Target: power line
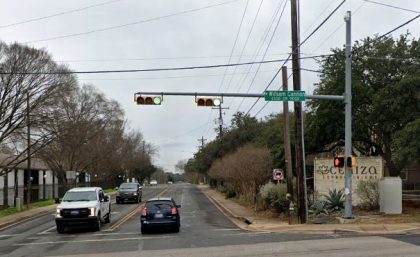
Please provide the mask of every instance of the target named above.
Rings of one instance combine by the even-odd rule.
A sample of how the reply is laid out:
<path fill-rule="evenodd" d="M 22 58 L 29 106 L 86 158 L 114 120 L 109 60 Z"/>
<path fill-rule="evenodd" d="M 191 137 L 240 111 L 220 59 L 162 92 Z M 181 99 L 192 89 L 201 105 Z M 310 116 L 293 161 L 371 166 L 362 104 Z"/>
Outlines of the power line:
<path fill-rule="evenodd" d="M 276 25 L 274 29 L 271 37 L 269 41 L 262 59 L 263 61 L 269 48 L 276 33 L 278 26 L 280 23 L 281 19 L 283 16 L 284 11 L 287 4 L 287 1 L 284 1 L 284 5 L 278 20 Z M 253 84 L 260 68 L 261 66 L 261 64 L 260 63 L 251 82 L 246 92 L 248 93 L 250 91 L 251 87 Z M 237 113 L 243 103 L 245 98 L 243 98 L 236 111 Z"/>
<path fill-rule="evenodd" d="M 127 73 L 146 72 L 169 71 L 185 70 L 202 69 L 206 69 L 226 67 L 239 66 L 249 65 L 256 64 L 264 64 L 282 62 L 286 59 L 275 59 L 273 60 L 262 61 L 256 62 L 249 62 L 229 64 L 208 65 L 202 66 L 196 66 L 178 67 L 160 68 L 138 69 L 109 70 L 102 70 L 80 71 L 60 71 L 38 72 L 0 72 L 0 74 L 7 75 L 42 75 L 65 74 L 93 74 L 116 73 Z M 302 57 L 299 59 L 309 59 L 330 56 L 332 56 L 332 54 L 328 55 L 318 55 Z"/>
<path fill-rule="evenodd" d="M 262 49 L 267 38 L 270 32 L 272 27 L 275 23 L 276 18 L 280 11 L 283 3 L 279 1 L 279 3 L 274 12 L 271 18 L 268 26 L 265 32 L 263 37 L 261 39 L 259 44 L 256 48 L 254 52 L 254 56 L 253 61 L 257 60 L 260 54 L 259 54 Z M 235 92 L 240 92 L 242 87 L 245 83 L 246 79 L 248 78 L 248 74 L 246 74 L 242 79 L 241 81 L 238 81 L 237 86 Z M 250 65 L 247 70 L 247 72 L 250 72 L 252 68 L 252 65 Z M 230 106 L 236 99 L 232 99 L 229 105 Z"/>
<path fill-rule="evenodd" d="M 255 25 L 256 21 L 261 9 L 262 3 L 263 5 L 264 0 L 261 0 L 255 16 L 253 21 L 249 32 L 243 47 L 239 56 L 239 58 L 238 62 L 240 62 L 249 40 Z M 232 82 L 234 76 L 232 76 L 229 81 L 228 85 L 225 91 L 228 92 L 229 89 Z M 233 73 L 235 74 L 237 70 L 237 66 L 236 65 Z"/>
<path fill-rule="evenodd" d="M 223 58 L 229 58 L 229 56 L 225 56 L 219 55 L 221 56 L 190 56 L 168 57 L 155 57 L 145 58 L 147 57 L 141 58 L 121 58 L 99 59 L 86 59 L 64 60 L 56 61 L 61 63 L 76 62 L 105 62 L 126 61 L 145 61 L 166 60 L 171 60 L 192 59 L 202 59 Z M 269 55 L 270 56 L 278 56 L 287 55 L 290 53 L 274 53 Z M 250 55 L 242 55 L 243 56 L 253 57 L 256 55 L 252 55 L 248 54 Z M 241 55 L 236 55 L 231 56 L 234 57 L 241 57 Z"/>
<path fill-rule="evenodd" d="M 90 34 L 100 32 L 131 26 L 139 24 L 146 23 L 162 19 L 176 16 L 180 15 L 199 11 L 228 4 L 239 1 L 242 1 L 240 0 L 233 0 L 225 2 L 197 8 L 192 9 L 178 12 L 166 15 L 151 18 L 124 24 L 97 29 L 83 32 L 70 34 L 61 36 L 57 36 L 53 37 L 30 41 L 24 43 L 33 43 L 49 41 L 58 39 L 74 37 Z"/>
<path fill-rule="evenodd" d="M 406 11 L 418 14 L 420 14 L 420 12 L 410 9 L 400 7 L 387 4 L 374 1 L 368 0 L 363 0 L 363 1 L 379 5 L 392 8 L 395 9 Z"/>
<path fill-rule="evenodd" d="M 230 64 L 234 51 L 235 48 L 237 43 L 242 26 L 249 2 L 249 0 L 247 0 L 242 16 L 240 23 L 235 39 L 233 46 L 231 50 L 230 56 L 229 57 L 228 64 Z M 221 89 L 223 85 L 225 78 L 225 74 L 227 73 L 228 67 L 226 67 L 223 77 L 220 84 L 218 92 L 220 92 Z"/>
<path fill-rule="evenodd" d="M 401 24 L 387 32 L 376 38 L 368 43 L 367 45 L 371 44 L 374 42 L 383 38 L 395 31 L 408 24 L 412 22 L 420 17 L 420 15 L 418 15 Z M 389 57 L 391 58 L 384 57 L 384 60 L 390 60 L 393 58 Z M 369 57 L 363 56 L 366 58 L 370 58 L 375 59 L 373 58 L 380 59 L 377 57 Z M 315 72 L 319 72 L 321 71 L 312 70 L 308 70 L 307 68 L 308 71 Z M 251 109 L 255 106 L 256 102 L 254 104 L 247 113 L 248 114 Z M 258 113 L 266 106 L 268 102 L 264 105 L 264 106 Z M 409 58 L 407 59 L 411 59 L 413 58 Z M 366 45 L 364 46 L 365 48 L 366 46 Z"/>
<path fill-rule="evenodd" d="M 319 30 L 319 29 L 339 8 L 343 5 L 346 0 L 344 0 L 324 19 L 303 41 L 297 46 L 299 47 L 303 45 L 315 32 Z M 267 90 L 273 82 L 276 77 L 277 77 L 281 70 L 281 67 L 280 67 L 264 90 Z M 260 99 L 259 97 L 253 104 L 246 114 L 249 114 L 250 112 L 256 104 Z M 290 60 L 291 54 L 291 52 L 288 57 L 281 66 L 283 66 Z M 300 57 L 299 59 L 304 59 L 304 57 Z"/>
<path fill-rule="evenodd" d="M 96 7 L 110 4 L 121 1 L 122 0 L 113 0 L 115 1 L 110 1 L 97 4 L 83 7 L 66 11 L 46 16 L 35 18 L 29 19 L 22 21 L 9 24 L 5 25 L 0 25 L 0 28 L 5 28 L 23 24 L 33 22 L 51 18 L 63 15 L 81 11 Z"/>
<path fill-rule="evenodd" d="M 148 77 L 128 78 L 79 78 L 79 80 L 88 80 L 107 81 L 113 81 L 134 80 L 152 80 L 173 79 L 177 79 L 192 78 L 215 77 L 219 77 L 224 75 L 224 74 L 219 73 L 221 74 L 209 74 L 197 75 L 177 76 L 173 76 L 153 77 Z M 242 72 L 240 73 L 229 73 L 225 75 L 227 76 L 234 76 L 238 74 L 247 74 L 252 72 Z M 270 72 L 277 71 L 277 69 L 272 69 L 270 70 L 264 70 L 259 72 Z"/>

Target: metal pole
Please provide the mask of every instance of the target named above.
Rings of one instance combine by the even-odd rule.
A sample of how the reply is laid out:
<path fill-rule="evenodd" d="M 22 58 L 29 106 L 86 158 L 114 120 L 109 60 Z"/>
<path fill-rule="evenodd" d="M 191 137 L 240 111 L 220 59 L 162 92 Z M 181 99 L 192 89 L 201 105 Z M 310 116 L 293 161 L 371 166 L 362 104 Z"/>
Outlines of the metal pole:
<path fill-rule="evenodd" d="M 351 117 L 351 103 L 352 99 L 351 92 L 351 64 L 352 60 L 351 51 L 351 12 L 348 10 L 345 16 L 346 28 L 346 47 L 345 52 L 346 56 L 345 69 L 345 92 L 344 96 L 345 110 L 345 171 L 345 209 L 344 218 L 353 218 L 352 215 L 352 173 L 351 168 L 347 166 L 347 158 L 350 157 L 351 159 L 352 147 L 352 140 Z"/>
<path fill-rule="evenodd" d="M 287 191 L 290 196 L 288 203 L 288 207 L 290 204 L 293 200 L 293 180 L 292 169 L 291 148 L 290 143 L 289 120 L 289 114 L 288 101 L 283 101 L 283 136 L 285 156 L 285 161 L 287 181 Z M 284 91 L 287 91 L 288 89 L 287 66 L 282 66 L 282 87 Z M 291 213 L 290 209 L 288 213 L 289 217 L 289 224 L 291 224 Z"/>
<path fill-rule="evenodd" d="M 28 88 L 27 97 L 27 144 L 27 168 L 28 172 L 27 191 L 27 209 L 29 209 L 30 208 L 31 196 L 31 149 L 30 130 L 31 132 L 30 125 L 30 97 L 29 90 Z"/>

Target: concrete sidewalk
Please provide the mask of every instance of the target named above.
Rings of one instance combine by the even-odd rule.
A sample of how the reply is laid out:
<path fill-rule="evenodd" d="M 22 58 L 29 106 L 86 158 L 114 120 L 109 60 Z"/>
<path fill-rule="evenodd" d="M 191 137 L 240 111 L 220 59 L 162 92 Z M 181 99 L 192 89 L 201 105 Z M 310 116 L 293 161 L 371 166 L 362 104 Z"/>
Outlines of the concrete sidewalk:
<path fill-rule="evenodd" d="M 258 217 L 253 211 L 248 209 L 232 200 L 226 198 L 220 193 L 206 186 L 200 186 L 200 188 L 205 195 L 226 215 L 241 229 L 253 231 L 282 232 L 316 233 L 328 233 L 332 234 L 337 233 L 354 233 L 370 235 L 401 234 L 420 234 L 420 223 L 406 223 L 384 224 L 362 224 L 358 223 L 344 224 L 296 224 L 290 225 L 286 222 L 273 218 L 268 218 Z"/>

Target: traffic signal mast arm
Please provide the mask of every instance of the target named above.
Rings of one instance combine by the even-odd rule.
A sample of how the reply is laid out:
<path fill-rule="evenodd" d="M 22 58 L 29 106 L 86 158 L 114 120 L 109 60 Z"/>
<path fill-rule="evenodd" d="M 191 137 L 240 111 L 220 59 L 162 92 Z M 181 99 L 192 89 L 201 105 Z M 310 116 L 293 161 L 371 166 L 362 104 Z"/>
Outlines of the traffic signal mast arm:
<path fill-rule="evenodd" d="M 193 96 L 197 97 L 198 96 L 219 97 L 223 98 L 224 97 L 237 97 L 260 98 L 264 98 L 264 93 L 246 93 L 248 94 L 242 93 L 212 93 L 206 92 L 208 93 L 188 92 L 138 92 L 134 94 L 135 98 L 138 96 L 149 95 L 162 96 L 166 95 L 179 96 Z M 305 99 L 311 99 L 334 100 L 340 100 L 340 101 L 344 100 L 344 96 L 336 95 L 306 95 L 305 93 Z"/>

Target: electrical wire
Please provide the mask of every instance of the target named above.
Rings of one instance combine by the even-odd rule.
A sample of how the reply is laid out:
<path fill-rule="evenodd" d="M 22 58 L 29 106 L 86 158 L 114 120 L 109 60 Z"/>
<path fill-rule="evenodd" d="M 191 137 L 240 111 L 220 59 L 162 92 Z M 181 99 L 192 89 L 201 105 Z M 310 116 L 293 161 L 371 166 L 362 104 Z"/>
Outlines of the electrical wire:
<path fill-rule="evenodd" d="M 137 21 L 123 24 L 119 25 L 106 27 L 98 29 L 82 32 L 65 35 L 41 39 L 30 41 L 24 42 L 27 43 L 35 43 L 49 41 L 59 39 L 75 37 L 100 32 L 117 29 L 130 26 L 146 23 L 162 19 L 176 16 L 180 15 L 199 11 L 228 4 L 229 4 L 242 0 L 232 0 L 226 2 L 220 3 L 192 9 L 173 13 L 171 14 L 160 16 L 142 20 Z"/>
<path fill-rule="evenodd" d="M 263 4 L 264 0 L 261 0 L 255 16 L 254 17 L 251 27 L 243 47 L 239 56 L 239 58 L 238 62 L 242 61 L 242 57 L 247 45 L 253 30 L 258 16 L 260 12 L 262 4 Z M 226 92 L 228 92 L 234 76 L 231 76 L 227 87 L 225 91 Z M 233 72 L 235 74 L 238 66 L 235 66 L 235 68 Z"/>
<path fill-rule="evenodd" d="M 110 1 L 97 4 L 83 7 L 66 11 L 46 16 L 35 18 L 29 19 L 22 21 L 4 25 L 0 25 L 0 28 L 5 28 L 15 26 L 32 22 L 38 21 L 55 17 L 63 15 L 81 11 L 96 7 L 97 7 L 110 4 L 117 2 L 119 2 L 122 0 L 113 0 L 115 1 Z"/>
<path fill-rule="evenodd" d="M 177 67 L 159 68 L 137 69 L 108 70 L 102 70 L 80 71 L 60 71 L 38 72 L 8 72 L 0 71 L 0 74 L 7 75 L 42 75 L 65 74 L 93 74 L 116 73 L 127 73 L 146 72 L 169 71 L 185 70 L 202 69 L 206 69 L 226 67 L 239 66 L 249 65 L 256 64 L 264 64 L 282 62 L 286 59 L 275 59 L 273 60 L 262 61 L 254 62 L 249 62 L 229 64 L 208 65 L 202 66 L 197 66 Z M 302 57 L 299 59 L 309 59 L 323 57 L 327 56 L 331 56 L 332 54 L 328 55 L 319 55 Z"/>
<path fill-rule="evenodd" d="M 297 46 L 298 48 L 304 44 L 315 32 L 319 30 L 319 29 L 339 8 L 343 5 L 346 0 L 344 0 L 324 19 L 304 40 Z M 281 68 L 278 69 L 278 70 L 270 81 L 269 83 L 264 90 L 267 90 L 273 82 L 276 77 L 277 77 L 281 70 Z M 257 98 L 257 99 L 250 108 L 247 112 L 246 115 L 248 115 L 253 108 L 261 98 Z M 284 62 L 282 66 L 283 66 L 290 60 L 291 54 L 291 52 L 288 57 Z M 300 57 L 299 59 L 303 59 L 305 58 Z"/>
<path fill-rule="evenodd" d="M 369 42 L 368 41 L 368 45 L 385 37 L 395 31 L 408 24 L 412 22 L 420 17 L 420 15 L 418 15 L 401 24 L 387 32 L 378 37 L 373 40 Z M 318 72 L 320 71 L 310 70 L 309 71 L 314 72 Z M 390 59 L 392 58 L 388 58 L 384 57 L 384 59 L 392 60 Z M 376 57 L 364 57 L 367 58 L 378 58 Z M 268 102 L 267 102 L 262 109 L 266 106 Z M 251 109 L 246 113 L 248 114 Z M 252 107 L 256 105 L 254 103 L 254 105 Z M 366 47 L 366 46 L 367 45 L 363 46 Z M 258 100 L 260 99 L 259 97 Z M 259 113 L 261 110 L 258 112 Z M 353 53 L 352 54 L 353 56 Z"/>
<path fill-rule="evenodd" d="M 267 28 L 260 41 L 259 46 L 255 49 L 254 54 L 253 62 L 257 61 L 256 60 L 260 55 L 260 51 L 261 51 L 274 23 L 275 23 L 276 18 L 280 11 L 282 6 L 283 2 L 279 2 L 279 3 L 274 12 L 270 20 L 269 25 Z M 238 81 L 237 86 L 235 92 L 240 92 L 242 87 L 245 83 L 246 79 L 248 78 L 248 74 L 246 74 L 242 79 L 241 81 Z M 247 70 L 247 73 L 251 71 L 252 67 L 252 65 L 250 65 Z M 232 99 L 230 102 L 229 106 L 233 103 L 236 99 Z"/>
<path fill-rule="evenodd" d="M 262 59 L 263 61 L 265 57 L 269 48 L 276 33 L 278 26 L 280 23 L 281 19 L 283 16 L 284 11 L 287 4 L 287 1 L 284 1 L 285 4 L 284 5 L 278 20 L 276 25 L 274 29 L 271 37 L 269 41 L 263 56 Z M 260 63 L 251 82 L 246 92 L 247 93 L 249 92 L 254 82 L 259 70 L 261 66 L 261 64 Z M 238 112 L 238 111 L 242 105 L 245 99 L 244 97 L 241 101 L 241 102 L 237 108 L 236 112 Z"/>
<path fill-rule="evenodd" d="M 238 30 L 236 34 L 236 35 L 233 46 L 231 50 L 230 56 L 229 57 L 228 64 L 230 64 L 234 51 L 236 47 L 236 46 L 239 36 L 243 23 L 248 6 L 249 2 L 249 0 L 247 0 L 242 16 Z M 220 92 L 224 82 L 225 78 L 225 74 L 226 74 L 229 67 L 226 67 L 219 87 L 218 92 Z"/>
<path fill-rule="evenodd" d="M 418 14 L 420 14 L 420 12 L 410 9 L 400 7 L 387 4 L 374 1 L 370 0 L 362 0 L 366 2 L 375 4 L 383 6 L 388 7 L 395 9 L 406 11 Z"/>
<path fill-rule="evenodd" d="M 219 77 L 224 75 L 222 74 L 206 74 L 202 75 L 176 76 L 154 77 L 148 77 L 128 78 L 79 78 L 79 80 L 90 81 L 90 80 L 101 81 L 113 81 L 134 80 L 153 80 L 172 79 L 176 79 L 193 78 L 214 77 Z M 243 73 L 229 73 L 225 75 L 227 76 L 234 76 L 240 74 L 248 74 L 245 72 L 241 72 Z M 270 70 L 264 70 L 259 72 L 272 72 L 278 70 L 276 69 L 272 69 Z"/>

